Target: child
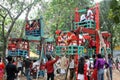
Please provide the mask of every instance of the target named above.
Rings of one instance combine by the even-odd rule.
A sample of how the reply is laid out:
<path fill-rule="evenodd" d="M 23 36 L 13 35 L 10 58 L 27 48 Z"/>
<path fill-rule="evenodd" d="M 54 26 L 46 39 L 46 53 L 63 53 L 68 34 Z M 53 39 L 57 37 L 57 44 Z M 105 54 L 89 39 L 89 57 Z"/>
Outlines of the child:
<path fill-rule="evenodd" d="M 46 63 L 45 67 L 47 71 L 47 80 L 52 79 L 50 80 L 54 80 L 54 67 L 53 66 L 55 62 L 58 62 L 56 61 L 60 58 L 58 57 L 57 56 L 55 60 L 52 60 L 51 56 L 50 55 L 46 55 L 46 56 L 48 60 Z"/>

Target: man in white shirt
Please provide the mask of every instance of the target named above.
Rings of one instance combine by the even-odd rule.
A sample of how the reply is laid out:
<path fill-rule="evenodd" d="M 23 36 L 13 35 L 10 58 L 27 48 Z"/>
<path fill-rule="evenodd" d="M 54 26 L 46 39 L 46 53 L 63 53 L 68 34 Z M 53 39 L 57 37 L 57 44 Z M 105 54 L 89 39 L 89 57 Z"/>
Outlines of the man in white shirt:
<path fill-rule="evenodd" d="M 87 13 L 86 16 L 87 20 L 94 20 L 94 15 L 92 11 L 89 7 L 85 8 L 87 9 Z"/>
<path fill-rule="evenodd" d="M 84 14 L 83 13 L 80 17 L 80 22 L 83 21 L 87 20 L 86 19 L 86 15 Z"/>

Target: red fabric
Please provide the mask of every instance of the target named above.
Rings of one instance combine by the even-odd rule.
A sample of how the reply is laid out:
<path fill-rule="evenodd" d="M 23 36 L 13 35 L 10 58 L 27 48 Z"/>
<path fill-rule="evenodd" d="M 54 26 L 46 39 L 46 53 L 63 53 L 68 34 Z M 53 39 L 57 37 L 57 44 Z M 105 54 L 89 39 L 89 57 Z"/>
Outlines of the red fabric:
<path fill-rule="evenodd" d="M 26 28 L 24 29 L 29 30 L 30 26 L 29 23 L 26 23 Z"/>
<path fill-rule="evenodd" d="M 54 60 L 47 61 L 45 67 L 47 71 L 47 73 L 51 73 L 54 72 L 54 66 L 53 68 L 54 63 L 59 59 L 58 57 Z"/>
<path fill-rule="evenodd" d="M 15 49 L 16 49 L 16 45 L 14 43 L 12 44 L 8 44 L 8 49 L 11 50 L 14 48 Z"/>
<path fill-rule="evenodd" d="M 81 28 L 79 27 L 75 30 L 74 31 L 75 33 L 79 35 L 79 34 L 81 30 Z"/>
<path fill-rule="evenodd" d="M 78 54 L 75 54 L 74 59 L 75 64 L 78 64 L 78 58 L 79 60 Z"/>
<path fill-rule="evenodd" d="M 60 43 L 62 40 L 61 36 L 58 36 L 56 41 L 57 45 L 60 45 Z"/>
<path fill-rule="evenodd" d="M 109 42 L 106 40 L 104 40 L 105 43 L 107 48 L 110 48 L 110 42 Z"/>
<path fill-rule="evenodd" d="M 61 32 L 61 30 L 56 30 L 55 32 L 58 36 Z"/>
<path fill-rule="evenodd" d="M 67 36 L 70 37 L 72 33 L 71 32 L 67 32 Z"/>
<path fill-rule="evenodd" d="M 80 20 L 80 16 L 78 10 L 78 8 L 76 8 L 75 11 L 75 16 L 74 20 L 75 22 L 79 22 Z"/>
<path fill-rule="evenodd" d="M 76 80 L 77 80 L 78 74 L 78 57 L 79 59 L 78 54 L 75 54 L 74 58 L 75 68 L 75 73 L 77 76 L 76 75 Z"/>
<path fill-rule="evenodd" d="M 93 69 L 95 70 L 93 72 L 90 80 L 97 80 L 97 69 Z"/>
<path fill-rule="evenodd" d="M 4 63 L 0 63 L 0 78 L 3 78 L 4 76 L 4 70 L 5 66 Z"/>
<path fill-rule="evenodd" d="M 78 40 L 77 36 L 73 33 L 70 32 L 66 35 L 68 35 L 68 41 L 67 39 L 68 44 L 72 44 L 76 43 L 77 45 L 77 40 Z"/>
<path fill-rule="evenodd" d="M 41 64 L 40 66 L 40 70 L 45 70 L 45 64 Z"/>
<path fill-rule="evenodd" d="M 87 35 L 83 35 L 84 39 L 90 40 L 91 38 L 91 36 Z"/>
<path fill-rule="evenodd" d="M 87 64 L 84 64 L 84 80 L 88 80 L 87 75 Z"/>
<path fill-rule="evenodd" d="M 92 39 L 91 39 L 89 44 L 89 48 L 90 47 L 96 46 L 96 42 Z"/>
<path fill-rule="evenodd" d="M 76 40 L 77 42 L 77 36 L 74 34 L 72 34 L 71 37 L 72 40 Z"/>
<path fill-rule="evenodd" d="M 12 63 L 17 66 L 17 62 Z"/>

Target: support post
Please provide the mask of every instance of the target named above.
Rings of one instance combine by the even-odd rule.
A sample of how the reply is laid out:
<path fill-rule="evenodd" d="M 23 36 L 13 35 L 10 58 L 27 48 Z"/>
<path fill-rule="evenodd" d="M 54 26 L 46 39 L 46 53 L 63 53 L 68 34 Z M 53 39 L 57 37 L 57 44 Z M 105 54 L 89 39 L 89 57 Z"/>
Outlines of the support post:
<path fill-rule="evenodd" d="M 99 30 L 100 29 L 99 22 L 99 4 L 97 2 L 95 9 L 95 14 L 96 12 L 95 16 L 96 28 L 96 30 Z M 96 54 L 100 53 L 99 52 L 100 46 L 100 41 L 98 33 L 96 31 L 96 37 L 95 35 L 96 39 Z"/>

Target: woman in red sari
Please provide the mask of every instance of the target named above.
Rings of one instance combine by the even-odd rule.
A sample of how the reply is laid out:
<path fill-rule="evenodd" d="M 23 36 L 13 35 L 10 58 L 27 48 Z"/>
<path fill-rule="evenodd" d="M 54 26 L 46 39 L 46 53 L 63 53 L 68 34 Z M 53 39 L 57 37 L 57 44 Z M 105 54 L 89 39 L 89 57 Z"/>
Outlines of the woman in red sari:
<path fill-rule="evenodd" d="M 3 80 L 4 74 L 4 69 L 5 67 L 4 62 L 3 64 L 1 57 L 0 60 L 0 80 Z"/>

